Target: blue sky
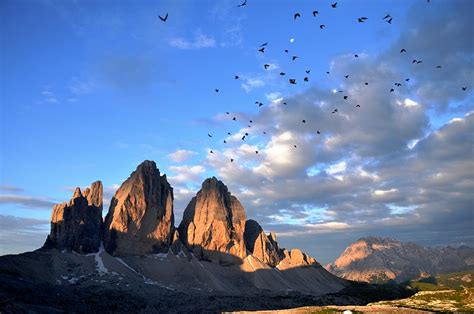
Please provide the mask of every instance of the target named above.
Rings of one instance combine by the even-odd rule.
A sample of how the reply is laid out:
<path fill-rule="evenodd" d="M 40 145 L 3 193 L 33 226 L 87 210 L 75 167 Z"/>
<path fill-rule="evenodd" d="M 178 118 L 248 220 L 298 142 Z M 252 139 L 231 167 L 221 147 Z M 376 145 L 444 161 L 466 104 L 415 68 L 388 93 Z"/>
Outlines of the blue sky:
<path fill-rule="evenodd" d="M 473 185 L 472 169 L 472 133 L 457 144 L 465 148 L 451 156 L 453 141 L 435 145 L 441 131 L 456 139 L 472 131 L 473 29 L 468 21 L 474 5 L 468 1 L 339 1 L 335 10 L 328 1 L 248 1 L 248 6 L 237 8 L 238 1 L 19 1 L 4 1 L 0 4 L 1 36 L 0 215 L 2 226 L 12 226 L 0 232 L 0 254 L 33 249 L 42 243 L 47 232 L 52 203 L 68 200 L 73 186 L 85 187 L 98 178 L 103 181 L 108 197 L 143 159 L 153 159 L 175 188 L 175 210 L 178 223 L 185 206 L 207 176 L 217 175 L 245 205 L 248 216 L 261 222 L 266 231 L 275 230 L 286 247 L 301 246 L 324 263 L 333 260 L 347 244 L 364 235 L 392 236 L 428 245 L 472 243 L 474 237 L 465 221 L 472 223 L 473 198 L 467 192 Z M 429 177 L 460 170 L 459 177 L 449 177 L 442 187 L 414 175 L 417 171 Z M 444 192 L 447 205 L 436 209 L 421 191 Z M 434 234 L 446 212 L 455 213 L 445 233 Z M 238 139 L 251 118 L 255 122 L 245 143 Z M 406 174 L 396 172 L 395 162 L 412 171 Z M 397 80 L 404 85 L 393 93 L 387 92 Z M 411 58 L 424 59 L 418 68 L 411 65 Z M 166 23 L 159 21 L 158 14 L 170 13 Z M 394 18 L 391 25 L 381 19 L 388 13 Z M 297 78 L 298 85 L 288 85 L 288 78 Z M 267 41 L 264 55 L 256 50 Z M 364 24 L 356 21 L 361 15 L 369 18 Z M 363 110 L 355 113 L 353 106 L 358 102 Z M 316 129 L 324 131 L 319 139 L 313 135 Z M 339 98 L 348 94 L 351 106 Z M 362 81 L 371 81 L 366 90 L 361 88 Z M 339 107 L 340 113 L 331 116 L 331 109 Z M 18 236 L 17 242 L 7 244 L 13 235 Z M 408 228 L 404 220 L 419 223 Z M 407 55 L 400 55 L 399 48 L 407 48 Z M 301 18 L 293 19 L 295 11 L 301 13 Z M 297 142 L 299 150 L 288 150 Z M 312 16 L 313 9 L 320 11 L 317 17 Z M 453 187 L 461 178 L 464 185 Z M 266 104 L 260 109 L 255 100 Z M 426 224 L 425 234 L 418 229 Z M 290 109 L 281 107 L 286 100 Z M 334 88 L 344 93 L 331 93 Z"/>

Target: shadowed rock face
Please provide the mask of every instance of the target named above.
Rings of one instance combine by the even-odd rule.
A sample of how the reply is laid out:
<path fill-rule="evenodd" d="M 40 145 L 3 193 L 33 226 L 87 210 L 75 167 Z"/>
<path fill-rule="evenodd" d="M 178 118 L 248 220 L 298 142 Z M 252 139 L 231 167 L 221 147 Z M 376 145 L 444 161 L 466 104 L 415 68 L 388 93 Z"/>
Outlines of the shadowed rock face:
<path fill-rule="evenodd" d="M 162 176 L 153 161 L 144 161 L 119 188 L 112 199 L 105 222 L 104 241 L 105 247 L 108 252 L 115 255 L 141 255 L 166 251 L 173 242 L 174 230 L 173 197 L 173 190 L 167 181 L 166 176 Z"/>
<path fill-rule="evenodd" d="M 225 185 L 214 177 L 204 180 L 201 189 L 188 205 L 184 212 L 183 219 L 179 227 L 179 233 L 182 241 L 188 248 L 192 250 L 197 257 L 222 262 L 234 262 L 234 260 L 229 260 L 229 256 L 233 256 L 239 259 L 244 258 L 247 254 L 244 239 L 244 233 L 246 216 L 244 209 L 238 200 L 232 196 Z"/>
<path fill-rule="evenodd" d="M 77 187 L 72 198 L 69 202 L 58 204 L 54 206 L 51 220 L 51 231 L 45 243 L 45 247 L 55 247 L 61 249 L 71 249 L 81 253 L 86 253 L 97 252 L 100 246 L 102 223 L 103 191 L 102 183 L 98 181 L 92 184 L 90 188 L 86 188 L 83 192 Z"/>
<path fill-rule="evenodd" d="M 262 261 L 270 266 L 274 267 L 280 262 L 278 245 L 276 241 L 276 237 L 274 233 L 272 233 L 267 236 L 264 232 L 261 226 L 256 221 L 252 220 L 247 220 L 245 227 L 244 237 L 246 246 L 248 251 L 253 255 Z"/>

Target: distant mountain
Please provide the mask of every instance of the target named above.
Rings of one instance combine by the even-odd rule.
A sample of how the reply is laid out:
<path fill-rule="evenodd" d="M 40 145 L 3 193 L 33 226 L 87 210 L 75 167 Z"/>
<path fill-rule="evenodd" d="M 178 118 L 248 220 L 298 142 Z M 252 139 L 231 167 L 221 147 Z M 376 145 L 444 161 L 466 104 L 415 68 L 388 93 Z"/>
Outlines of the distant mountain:
<path fill-rule="evenodd" d="M 374 283 L 383 283 L 391 281 L 400 282 L 420 278 L 432 276 L 439 274 L 461 271 L 474 266 L 474 249 L 464 246 L 457 248 L 449 247 L 425 247 L 412 243 L 404 243 L 394 239 L 374 237 L 362 238 L 348 246 L 335 262 L 326 266 L 327 270 L 345 279 Z"/>
<path fill-rule="evenodd" d="M 204 180 L 201 189 L 185 209 L 182 222 L 175 228 L 173 208 L 173 190 L 165 175 L 161 175 L 153 161 L 144 161 L 118 189 L 111 201 L 109 211 L 104 222 L 101 215 L 103 190 L 102 184 L 99 180 L 83 191 L 77 187 L 71 201 L 54 206 L 50 233 L 43 248 L 27 253 L 0 257 L 0 312 L 19 312 L 94 311 L 146 312 L 193 309 L 200 306 L 205 308 L 208 304 L 207 299 L 216 296 L 227 297 L 231 305 L 237 297 L 254 298 L 254 302 L 264 302 L 264 297 L 285 296 L 290 294 L 318 296 L 338 292 L 351 285 L 346 281 L 331 274 L 311 257 L 297 249 L 287 250 L 279 247 L 274 233 L 266 234 L 255 220 L 247 220 L 244 208 L 223 183 L 214 177 Z"/>

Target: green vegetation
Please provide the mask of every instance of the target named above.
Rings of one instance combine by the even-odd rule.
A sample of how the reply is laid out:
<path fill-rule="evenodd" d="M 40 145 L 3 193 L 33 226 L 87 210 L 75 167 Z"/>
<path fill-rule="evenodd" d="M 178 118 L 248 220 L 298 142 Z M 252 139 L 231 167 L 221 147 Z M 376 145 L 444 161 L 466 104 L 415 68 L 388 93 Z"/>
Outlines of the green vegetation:
<path fill-rule="evenodd" d="M 418 292 L 409 298 L 391 301 L 383 301 L 372 304 L 374 305 L 386 305 L 419 309 L 452 312 L 474 312 L 474 269 L 465 271 L 440 275 L 406 283 L 411 287 Z"/>

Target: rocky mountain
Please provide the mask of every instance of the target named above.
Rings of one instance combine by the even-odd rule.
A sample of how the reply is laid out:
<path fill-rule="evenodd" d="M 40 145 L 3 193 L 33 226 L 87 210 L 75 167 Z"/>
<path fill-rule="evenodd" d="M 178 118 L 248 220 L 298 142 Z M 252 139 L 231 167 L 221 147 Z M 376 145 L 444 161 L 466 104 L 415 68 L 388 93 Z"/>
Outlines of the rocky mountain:
<path fill-rule="evenodd" d="M 305 295 L 318 296 L 338 292 L 348 287 L 350 283 L 329 273 L 311 257 L 297 249 L 287 250 L 279 247 L 274 233 L 266 234 L 256 221 L 246 219 L 245 209 L 222 182 L 213 177 L 204 181 L 201 189 L 187 206 L 178 229 L 174 227 L 173 189 L 152 161 L 144 161 L 119 188 L 112 199 L 104 223 L 102 223 L 102 185 L 99 181 L 83 191 L 77 188 L 70 202 L 57 205 L 53 208 L 51 231 L 43 248 L 28 253 L 0 257 L 0 304 L 11 304 L 10 311 L 17 312 L 29 311 L 54 312 L 58 310 L 87 311 L 88 307 L 80 307 L 79 304 L 105 302 L 103 309 L 107 312 L 120 308 L 123 312 L 155 310 L 167 311 L 185 300 L 193 300 L 191 304 L 209 297 L 250 299 L 275 304 L 275 297 L 290 294 L 305 301 Z"/>
<path fill-rule="evenodd" d="M 245 210 L 236 197 L 231 194 L 223 183 L 214 177 L 204 180 L 201 190 L 197 194 L 190 202 L 186 208 L 183 215 L 183 219 L 179 226 L 180 237 L 185 245 L 190 248 L 197 257 L 211 260 L 232 262 L 234 258 L 241 259 L 247 256 L 247 252 L 244 239 L 244 234 L 246 218 Z"/>
<path fill-rule="evenodd" d="M 78 186 L 75 190 L 72 199 L 68 202 L 60 204 L 54 206 L 51 221 L 51 230 L 45 244 L 46 247 L 54 247 L 60 249 L 70 249 L 80 253 L 87 253 L 96 252 L 99 250 L 102 228 L 103 187 L 101 181 L 93 182 L 90 188 L 86 188 L 83 193 Z"/>
<path fill-rule="evenodd" d="M 161 176 L 159 171 L 153 161 L 146 161 L 140 164 L 137 168 L 116 192 L 111 201 L 110 208 L 105 220 L 104 244 L 108 253 L 115 255 L 136 255 L 166 252 L 173 240 L 174 233 L 173 190 L 167 180 L 165 175 Z"/>
<path fill-rule="evenodd" d="M 334 263 L 326 266 L 329 271 L 343 278 L 352 280 L 377 283 L 382 282 L 394 281 L 399 282 L 446 273 L 461 271 L 474 266 L 474 249 L 467 247 L 454 248 L 452 247 L 425 247 L 412 243 L 405 243 L 389 238 L 368 237 L 360 239 L 346 248 L 344 251 Z"/>

